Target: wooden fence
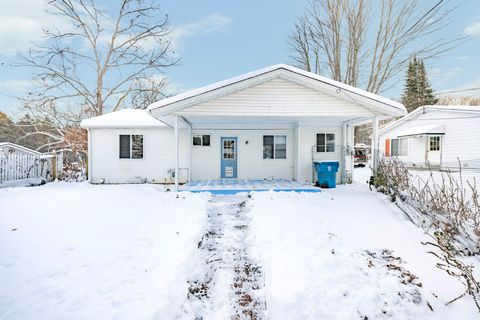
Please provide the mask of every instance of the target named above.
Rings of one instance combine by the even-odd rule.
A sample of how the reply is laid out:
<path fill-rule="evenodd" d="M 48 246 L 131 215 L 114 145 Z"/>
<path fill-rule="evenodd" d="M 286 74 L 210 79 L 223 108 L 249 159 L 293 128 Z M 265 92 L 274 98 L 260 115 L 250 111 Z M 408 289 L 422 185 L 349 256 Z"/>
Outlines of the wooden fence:
<path fill-rule="evenodd" d="M 48 181 L 54 180 L 63 170 L 63 158 L 61 153 L 50 155 L 40 155 L 20 153 L 5 154 L 0 152 L 0 184 L 7 181 L 12 181 L 35 178 L 42 178 Z"/>

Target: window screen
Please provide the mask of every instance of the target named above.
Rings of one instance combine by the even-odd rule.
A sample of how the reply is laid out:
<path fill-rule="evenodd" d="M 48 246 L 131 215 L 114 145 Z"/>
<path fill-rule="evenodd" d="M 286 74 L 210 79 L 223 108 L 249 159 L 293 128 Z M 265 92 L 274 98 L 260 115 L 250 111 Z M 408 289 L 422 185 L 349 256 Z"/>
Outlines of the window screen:
<path fill-rule="evenodd" d="M 399 154 L 399 152 L 398 139 L 391 139 L 391 155 L 394 156 L 398 156 Z"/>
<path fill-rule="evenodd" d="M 408 154 L 408 139 L 406 138 L 401 138 L 399 139 L 391 139 L 391 156 L 407 156 Z"/>
<path fill-rule="evenodd" d="M 132 135 L 131 138 L 132 148 L 131 153 L 132 151 L 131 158 L 134 159 L 142 159 L 143 157 L 143 135 Z"/>
<path fill-rule="evenodd" d="M 119 154 L 120 158 L 130 158 L 130 135 L 120 135 L 120 149 Z"/>

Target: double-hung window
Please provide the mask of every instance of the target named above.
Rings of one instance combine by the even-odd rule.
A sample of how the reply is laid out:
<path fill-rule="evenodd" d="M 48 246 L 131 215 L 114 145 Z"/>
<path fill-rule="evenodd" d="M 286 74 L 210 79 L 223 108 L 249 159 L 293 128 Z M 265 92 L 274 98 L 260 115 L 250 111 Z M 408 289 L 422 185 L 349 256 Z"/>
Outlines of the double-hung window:
<path fill-rule="evenodd" d="M 119 158 L 124 159 L 143 159 L 143 135 L 119 135 Z"/>
<path fill-rule="evenodd" d="M 331 133 L 318 133 L 316 136 L 316 152 L 335 152 L 335 134 Z"/>
<path fill-rule="evenodd" d="M 263 135 L 263 159 L 286 159 L 286 139 L 287 139 L 286 135 Z"/>

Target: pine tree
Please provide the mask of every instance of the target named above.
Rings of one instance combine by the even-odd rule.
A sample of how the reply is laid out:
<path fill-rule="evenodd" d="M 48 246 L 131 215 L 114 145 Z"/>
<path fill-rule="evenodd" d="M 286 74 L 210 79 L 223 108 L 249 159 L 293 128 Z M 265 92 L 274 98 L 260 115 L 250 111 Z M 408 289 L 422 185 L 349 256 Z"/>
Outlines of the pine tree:
<path fill-rule="evenodd" d="M 421 106 L 435 104 L 437 100 L 435 98 L 430 84 L 428 80 L 425 68 L 423 61 L 419 60 L 414 56 L 410 62 L 407 71 L 406 82 L 404 92 L 402 96 L 402 102 L 406 107 L 408 112 L 410 112 Z"/>
<path fill-rule="evenodd" d="M 417 61 L 415 56 L 409 63 L 406 78 L 406 82 L 403 96 L 402 97 L 402 102 L 410 113 L 412 111 L 418 106 L 418 94 L 417 71 Z"/>
<path fill-rule="evenodd" d="M 417 72 L 418 72 L 418 77 L 419 99 L 419 104 L 420 106 L 427 105 L 431 105 L 435 104 L 437 100 L 435 98 L 433 94 L 433 91 L 427 77 L 424 64 L 423 61 L 420 61 Z"/>

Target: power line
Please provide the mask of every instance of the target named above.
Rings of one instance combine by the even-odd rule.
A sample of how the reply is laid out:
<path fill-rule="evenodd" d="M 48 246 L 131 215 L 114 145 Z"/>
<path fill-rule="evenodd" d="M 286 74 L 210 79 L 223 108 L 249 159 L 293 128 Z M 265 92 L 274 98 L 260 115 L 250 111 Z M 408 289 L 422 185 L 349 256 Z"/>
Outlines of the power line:
<path fill-rule="evenodd" d="M 441 0 L 425 14 L 416 22 L 404 33 L 407 34 L 419 23 L 426 17 L 441 4 L 444 0 Z"/>
<path fill-rule="evenodd" d="M 474 88 L 470 88 L 462 89 L 447 91 L 433 92 L 436 94 L 453 93 L 460 92 L 471 91 L 480 90 L 480 87 L 476 87 Z"/>

